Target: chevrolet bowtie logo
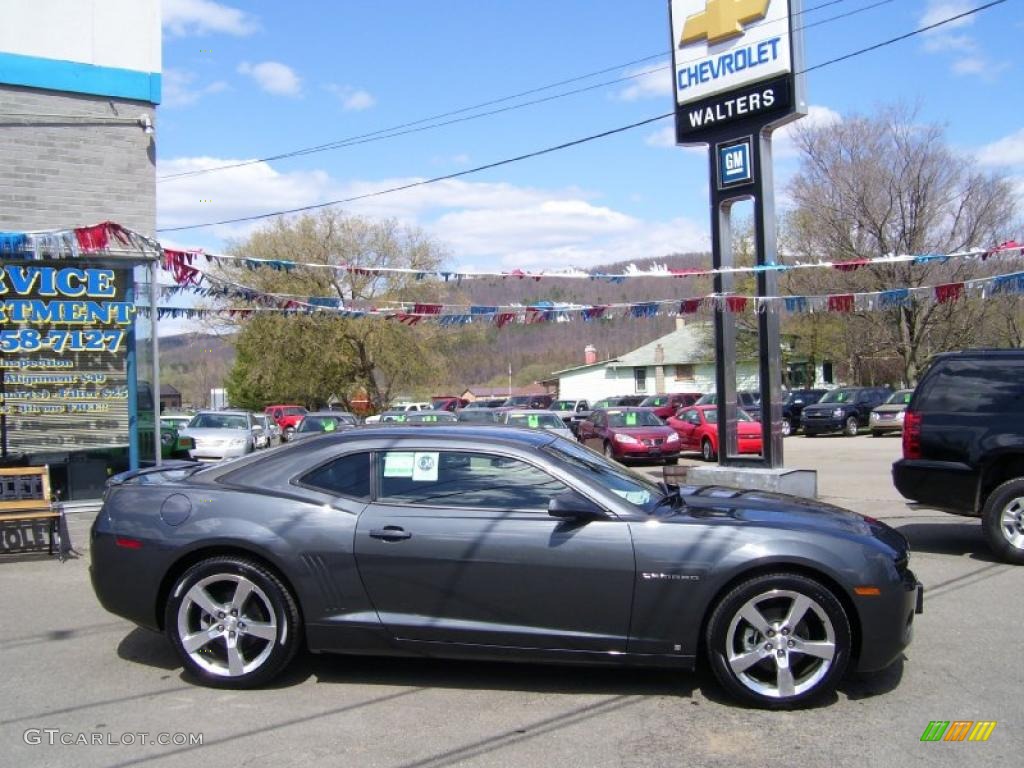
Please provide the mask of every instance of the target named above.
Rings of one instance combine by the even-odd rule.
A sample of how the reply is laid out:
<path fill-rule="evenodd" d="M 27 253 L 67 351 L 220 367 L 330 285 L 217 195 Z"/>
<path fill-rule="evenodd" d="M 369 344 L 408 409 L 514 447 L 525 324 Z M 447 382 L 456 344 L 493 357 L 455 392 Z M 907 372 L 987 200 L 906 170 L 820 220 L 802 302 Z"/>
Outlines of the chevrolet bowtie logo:
<path fill-rule="evenodd" d="M 706 38 L 709 43 L 715 43 L 742 34 L 744 24 L 764 18 L 771 0 L 706 0 L 705 10 L 690 16 L 686 19 L 679 46 Z"/>

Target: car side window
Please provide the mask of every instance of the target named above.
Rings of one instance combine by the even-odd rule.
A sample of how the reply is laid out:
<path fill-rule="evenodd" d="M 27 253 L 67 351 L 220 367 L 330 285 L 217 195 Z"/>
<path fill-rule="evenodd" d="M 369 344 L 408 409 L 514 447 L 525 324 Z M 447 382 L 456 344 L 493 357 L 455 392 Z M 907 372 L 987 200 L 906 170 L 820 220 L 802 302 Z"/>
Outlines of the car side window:
<path fill-rule="evenodd" d="M 696 425 L 700 425 L 701 421 L 699 412 L 695 411 L 691 411 L 686 414 L 686 420 L 690 423 Z"/>
<path fill-rule="evenodd" d="M 952 359 L 944 361 L 930 370 L 919 388 L 914 400 L 914 409 L 923 412 L 978 413 L 1020 413 L 1024 408 L 1024 361 L 1007 359 L 967 360 Z"/>
<path fill-rule="evenodd" d="M 370 453 L 360 452 L 339 457 L 317 468 L 300 478 L 301 484 L 313 487 L 331 494 L 367 501 L 370 497 Z"/>
<path fill-rule="evenodd" d="M 385 451 L 377 454 L 377 469 L 380 485 L 378 501 L 388 503 L 499 510 L 535 510 L 546 514 L 550 498 L 568 490 L 567 486 L 547 473 L 525 462 L 505 456 L 473 452 L 443 451 Z"/>

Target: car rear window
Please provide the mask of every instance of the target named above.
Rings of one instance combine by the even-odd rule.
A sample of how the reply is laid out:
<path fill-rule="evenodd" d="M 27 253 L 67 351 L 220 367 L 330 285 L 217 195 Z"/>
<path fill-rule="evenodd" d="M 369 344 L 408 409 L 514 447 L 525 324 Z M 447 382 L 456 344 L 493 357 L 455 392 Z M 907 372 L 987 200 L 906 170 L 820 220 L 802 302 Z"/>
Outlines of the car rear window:
<path fill-rule="evenodd" d="M 914 410 L 921 412 L 995 413 L 1024 412 L 1024 360 L 1000 358 L 996 359 L 951 359 L 935 365 L 921 384 L 913 403 Z"/>
<path fill-rule="evenodd" d="M 368 500 L 370 496 L 370 472 L 369 453 L 361 452 L 342 456 L 319 467 L 301 478 L 299 483 L 337 495 L 364 500 Z"/>

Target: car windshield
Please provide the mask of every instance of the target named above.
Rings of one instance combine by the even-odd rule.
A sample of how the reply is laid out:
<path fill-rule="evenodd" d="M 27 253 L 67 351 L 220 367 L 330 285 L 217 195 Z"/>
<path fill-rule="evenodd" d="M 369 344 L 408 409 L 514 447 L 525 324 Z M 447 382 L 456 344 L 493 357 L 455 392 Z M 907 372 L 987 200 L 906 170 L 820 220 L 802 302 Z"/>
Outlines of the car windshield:
<path fill-rule="evenodd" d="M 659 418 L 649 411 L 639 411 L 635 410 L 625 411 L 620 411 L 616 410 L 607 412 L 608 426 L 615 428 L 623 428 L 644 427 L 663 426 L 663 422 Z"/>
<path fill-rule="evenodd" d="M 913 395 L 913 390 L 900 390 L 892 394 L 885 403 L 888 404 L 909 405 L 910 402 Z"/>
<path fill-rule="evenodd" d="M 191 429 L 249 429 L 247 418 L 243 415 L 235 414 L 207 413 L 200 413 L 195 416 L 187 426 Z"/>
<path fill-rule="evenodd" d="M 577 401 L 571 400 L 557 400 L 551 406 L 551 410 L 556 411 L 571 411 L 575 410 L 576 404 Z"/>
<path fill-rule="evenodd" d="M 640 402 L 640 407 L 659 407 L 668 403 L 668 397 L 663 395 L 658 396 L 649 396 Z"/>
<path fill-rule="evenodd" d="M 712 409 L 707 409 L 704 411 L 705 419 L 709 424 L 717 424 L 717 408 Z M 741 409 L 737 409 L 736 413 L 737 421 L 745 421 L 749 422 L 754 420 L 751 416 Z"/>
<path fill-rule="evenodd" d="M 710 392 L 703 395 L 696 401 L 695 405 L 711 405 L 716 404 L 717 396 L 715 392 Z"/>
<path fill-rule="evenodd" d="M 508 415 L 507 420 L 508 425 L 532 428 L 564 429 L 565 425 L 561 418 L 553 413 L 529 414 L 517 414 L 513 413 Z"/>
<path fill-rule="evenodd" d="M 337 416 L 319 416 L 307 415 L 300 424 L 297 431 L 301 433 L 318 432 L 332 432 L 346 425 L 347 421 L 343 417 Z"/>
<path fill-rule="evenodd" d="M 470 410 L 463 410 L 457 416 L 457 422 L 480 423 L 494 423 L 496 420 L 495 412 L 489 409 L 478 408 Z"/>
<path fill-rule="evenodd" d="M 837 403 L 843 403 L 850 402 L 856 394 L 855 390 L 845 389 L 836 389 L 825 394 L 819 401 L 820 404 Z"/>
<path fill-rule="evenodd" d="M 646 511 L 651 511 L 665 495 L 662 489 L 650 479 L 602 456 L 578 443 L 563 439 L 557 439 L 541 449 L 586 473 L 589 480 L 601 486 L 637 508 Z"/>
<path fill-rule="evenodd" d="M 300 406 L 294 407 L 286 407 L 282 409 L 282 415 L 303 415 L 307 413 L 306 409 Z"/>

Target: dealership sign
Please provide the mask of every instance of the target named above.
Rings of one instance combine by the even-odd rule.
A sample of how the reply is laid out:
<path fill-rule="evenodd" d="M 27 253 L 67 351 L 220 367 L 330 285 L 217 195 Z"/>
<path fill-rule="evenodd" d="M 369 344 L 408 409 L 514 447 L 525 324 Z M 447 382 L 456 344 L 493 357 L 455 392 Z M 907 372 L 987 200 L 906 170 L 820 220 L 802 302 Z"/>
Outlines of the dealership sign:
<path fill-rule="evenodd" d="M 670 0 L 670 15 L 673 49 L 673 75 L 676 100 L 677 143 L 704 143 L 710 134 L 719 135 L 725 126 L 751 120 L 759 120 L 764 123 L 781 122 L 802 109 L 797 79 L 800 60 L 799 37 L 794 36 L 791 28 L 794 0 Z"/>

